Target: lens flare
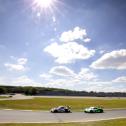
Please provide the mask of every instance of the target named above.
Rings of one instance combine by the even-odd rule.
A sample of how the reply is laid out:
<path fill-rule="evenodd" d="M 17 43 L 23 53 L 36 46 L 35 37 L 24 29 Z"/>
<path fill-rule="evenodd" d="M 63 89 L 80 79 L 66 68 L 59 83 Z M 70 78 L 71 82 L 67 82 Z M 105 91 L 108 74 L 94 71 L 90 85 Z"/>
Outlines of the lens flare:
<path fill-rule="evenodd" d="M 29 0 L 30 2 L 30 7 L 32 10 L 33 16 L 35 14 L 36 17 L 41 20 L 43 18 L 50 18 L 50 16 L 52 20 L 55 24 L 56 23 L 56 19 L 55 15 L 58 14 L 62 14 L 62 13 L 59 8 L 61 7 L 59 6 L 65 5 L 59 0 Z"/>
<path fill-rule="evenodd" d="M 34 4 L 38 7 L 43 8 L 48 8 L 53 5 L 53 0 L 34 0 Z"/>

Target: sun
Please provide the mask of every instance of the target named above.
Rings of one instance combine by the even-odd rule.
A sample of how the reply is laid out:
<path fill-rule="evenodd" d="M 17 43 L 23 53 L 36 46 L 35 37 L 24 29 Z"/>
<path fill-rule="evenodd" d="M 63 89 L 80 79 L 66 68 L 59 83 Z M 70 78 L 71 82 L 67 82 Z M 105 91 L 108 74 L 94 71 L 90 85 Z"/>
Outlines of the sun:
<path fill-rule="evenodd" d="M 53 4 L 53 1 L 55 0 L 34 0 L 34 4 L 38 7 L 42 9 L 46 8 L 50 8 Z"/>
<path fill-rule="evenodd" d="M 35 13 L 38 18 L 39 18 L 40 20 L 43 15 L 47 17 L 48 16 L 52 15 L 52 17 L 56 17 L 54 16 L 55 14 L 55 12 L 60 12 L 59 7 L 60 4 L 61 6 L 61 2 L 58 0 L 32 0 L 32 2 L 30 2 L 30 8 L 31 8 L 33 13 Z M 52 20 L 55 22 L 55 19 Z"/>

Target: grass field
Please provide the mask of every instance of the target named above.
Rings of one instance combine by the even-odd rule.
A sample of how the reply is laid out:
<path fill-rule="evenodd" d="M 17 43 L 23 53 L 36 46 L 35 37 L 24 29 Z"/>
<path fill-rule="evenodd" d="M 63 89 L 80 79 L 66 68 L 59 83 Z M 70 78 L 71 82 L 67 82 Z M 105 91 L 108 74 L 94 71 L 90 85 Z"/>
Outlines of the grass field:
<path fill-rule="evenodd" d="M 68 123 L 64 124 L 66 123 L 62 124 L 0 124 L 0 126 L 126 126 L 126 119 L 114 119 L 116 120 L 112 120 L 102 121 L 94 122 L 80 123 Z"/>
<path fill-rule="evenodd" d="M 6 100 L 2 101 L 1 99 L 0 104 L 0 109 L 4 108 L 7 109 L 21 109 L 26 110 L 24 109 L 33 110 L 48 110 L 52 108 L 53 107 L 55 107 L 61 105 L 67 105 L 71 106 L 72 110 L 76 111 L 80 111 L 84 109 L 83 108 L 90 106 L 100 106 L 106 109 L 111 108 L 126 108 L 126 99 L 114 99 L 110 100 L 98 99 L 93 99 L 89 98 L 91 99 L 83 98 L 85 99 L 77 98 L 73 99 L 75 98 L 33 98 L 35 99 L 19 100 Z"/>
<path fill-rule="evenodd" d="M 11 97 L 9 96 L 0 96 L 0 99 L 7 98 Z"/>

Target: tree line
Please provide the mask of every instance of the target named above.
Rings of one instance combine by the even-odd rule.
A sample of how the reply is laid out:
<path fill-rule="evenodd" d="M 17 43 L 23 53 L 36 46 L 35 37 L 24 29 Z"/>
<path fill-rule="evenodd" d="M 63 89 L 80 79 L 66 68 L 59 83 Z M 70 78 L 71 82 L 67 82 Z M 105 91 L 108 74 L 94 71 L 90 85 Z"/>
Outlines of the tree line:
<path fill-rule="evenodd" d="M 0 86 L 0 94 L 6 94 L 10 93 L 8 94 L 21 93 L 27 95 L 44 95 L 59 96 L 85 96 L 100 97 L 126 97 L 126 92 L 101 92 L 89 91 L 91 92 L 83 91 L 78 91 L 63 89 L 53 88 L 37 87 L 28 86 L 24 87 L 20 86 Z"/>

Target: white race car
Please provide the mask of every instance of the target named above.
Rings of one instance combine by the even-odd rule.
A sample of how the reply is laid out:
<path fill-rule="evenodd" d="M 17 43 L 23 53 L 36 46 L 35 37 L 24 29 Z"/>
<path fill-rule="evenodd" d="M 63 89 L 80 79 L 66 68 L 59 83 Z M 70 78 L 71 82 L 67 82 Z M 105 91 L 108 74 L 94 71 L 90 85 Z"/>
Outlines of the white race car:
<path fill-rule="evenodd" d="M 83 111 L 86 113 L 103 113 L 104 112 L 102 108 L 100 107 L 91 107 L 87 108 Z"/>

